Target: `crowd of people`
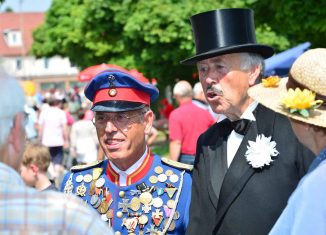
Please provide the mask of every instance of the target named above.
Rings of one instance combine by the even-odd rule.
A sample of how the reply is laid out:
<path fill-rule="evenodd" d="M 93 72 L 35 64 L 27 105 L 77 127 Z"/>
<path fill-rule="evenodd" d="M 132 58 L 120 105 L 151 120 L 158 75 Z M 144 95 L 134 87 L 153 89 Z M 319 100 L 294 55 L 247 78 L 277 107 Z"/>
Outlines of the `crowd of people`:
<path fill-rule="evenodd" d="M 173 97 L 178 105 L 175 109 L 167 100 L 163 101 L 165 105 L 162 123 L 154 122 L 155 116 L 150 106 L 158 99 L 159 91 L 154 85 L 141 81 L 124 70 L 108 69 L 96 75 L 86 86 L 84 93 L 89 105 L 87 111 L 77 107 L 74 120 L 58 97 L 49 97 L 38 114 L 33 113 L 33 107 L 26 107 L 22 88 L 15 79 L 0 73 L 0 232 L 18 234 L 154 234 L 179 234 L 196 235 L 200 234 L 247 235 L 326 234 L 323 181 L 326 174 L 325 168 L 326 114 L 325 108 L 326 94 L 326 48 L 310 49 L 294 62 L 287 78 L 263 78 L 264 60 L 274 54 L 274 48 L 256 43 L 253 10 L 238 9 L 220 9 L 196 14 L 190 18 L 195 41 L 196 55 L 182 61 L 182 65 L 197 65 L 199 81 L 193 88 L 185 79 L 177 82 L 173 89 Z M 159 129 L 161 123 L 169 129 L 170 157 L 162 157 L 150 151 L 151 137 L 156 135 L 155 123 Z M 63 172 L 64 152 L 66 148 L 77 162 L 64 176 L 58 190 L 45 173 L 52 163 L 54 177 Z M 29 144 L 25 147 L 25 133 Z M 31 123 L 26 123 L 28 114 Z"/>

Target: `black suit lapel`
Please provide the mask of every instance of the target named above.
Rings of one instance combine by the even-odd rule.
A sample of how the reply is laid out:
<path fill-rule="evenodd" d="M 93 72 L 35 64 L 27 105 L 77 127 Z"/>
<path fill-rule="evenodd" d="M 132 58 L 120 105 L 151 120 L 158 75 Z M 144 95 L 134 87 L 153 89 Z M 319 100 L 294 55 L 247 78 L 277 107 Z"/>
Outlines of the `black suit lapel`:
<path fill-rule="evenodd" d="M 208 190 L 210 197 L 215 208 L 217 208 L 218 201 L 224 177 L 227 170 L 227 165 L 226 146 L 226 142 L 225 138 L 218 138 L 216 145 L 216 146 L 212 147 L 211 145 L 208 149 L 207 172 L 207 179 L 209 179 Z"/>
<path fill-rule="evenodd" d="M 271 136 L 273 131 L 273 127 L 275 116 L 273 112 L 267 109 L 260 105 L 258 105 L 254 113 L 256 120 L 257 121 L 252 123 L 248 132 L 244 137 L 234 158 L 225 176 L 220 193 L 217 210 L 216 219 L 217 230 L 222 219 L 229 207 L 236 198 L 252 175 L 256 172 L 247 162 L 245 156 L 245 152 L 247 151 L 248 141 L 255 141 L 258 134 L 264 133 L 265 136 Z"/>

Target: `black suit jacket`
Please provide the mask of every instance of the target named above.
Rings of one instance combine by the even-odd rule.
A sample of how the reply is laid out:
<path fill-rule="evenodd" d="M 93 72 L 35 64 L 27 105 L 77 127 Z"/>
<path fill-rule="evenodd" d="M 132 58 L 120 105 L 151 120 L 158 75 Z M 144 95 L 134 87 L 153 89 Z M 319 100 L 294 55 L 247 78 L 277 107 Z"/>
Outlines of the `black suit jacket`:
<path fill-rule="evenodd" d="M 286 117 L 278 114 L 258 104 L 255 112 L 256 122 L 252 123 L 248 132 L 245 136 L 229 168 L 222 168 L 226 160 L 226 137 L 222 137 L 224 129 L 219 127 L 219 123 L 215 124 L 199 137 L 197 145 L 197 151 L 193 174 L 192 195 L 190 210 L 190 221 L 187 230 L 187 235 L 206 235 L 211 234 L 234 235 L 264 235 L 268 233 L 286 205 L 289 196 L 293 192 L 301 178 L 305 173 L 314 157 L 313 153 L 298 142 Z M 257 134 L 263 134 L 267 137 L 272 136 L 272 141 L 276 141 L 276 148 L 280 153 L 270 166 L 259 169 L 252 168 L 246 161 L 245 155 L 249 140 L 256 141 Z"/>

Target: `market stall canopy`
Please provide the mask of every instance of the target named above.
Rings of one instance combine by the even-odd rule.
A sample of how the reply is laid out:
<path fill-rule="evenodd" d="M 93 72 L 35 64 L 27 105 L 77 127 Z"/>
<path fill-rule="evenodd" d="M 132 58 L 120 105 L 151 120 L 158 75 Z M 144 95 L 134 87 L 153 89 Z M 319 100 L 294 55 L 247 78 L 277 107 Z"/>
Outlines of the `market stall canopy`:
<path fill-rule="evenodd" d="M 265 67 L 264 76 L 278 75 L 279 76 L 283 77 L 288 75 L 289 70 L 293 63 L 296 59 L 297 58 L 311 46 L 311 42 L 305 42 L 295 47 L 282 52 L 275 55 L 265 60 Z"/>

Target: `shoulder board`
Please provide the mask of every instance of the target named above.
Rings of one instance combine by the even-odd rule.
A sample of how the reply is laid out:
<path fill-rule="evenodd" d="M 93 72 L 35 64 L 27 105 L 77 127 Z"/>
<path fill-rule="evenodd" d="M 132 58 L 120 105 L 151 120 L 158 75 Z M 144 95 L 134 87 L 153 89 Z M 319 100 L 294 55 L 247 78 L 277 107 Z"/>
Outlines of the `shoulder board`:
<path fill-rule="evenodd" d="M 72 172 L 76 172 L 89 169 L 99 165 L 104 161 L 102 160 L 98 160 L 96 161 L 95 161 L 91 163 L 84 165 L 78 165 L 74 166 L 69 170 Z"/>
<path fill-rule="evenodd" d="M 186 170 L 191 171 L 193 170 L 193 165 L 191 165 L 183 163 L 178 162 L 165 157 L 163 157 L 162 156 L 161 161 L 170 166 L 177 168 Z"/>

